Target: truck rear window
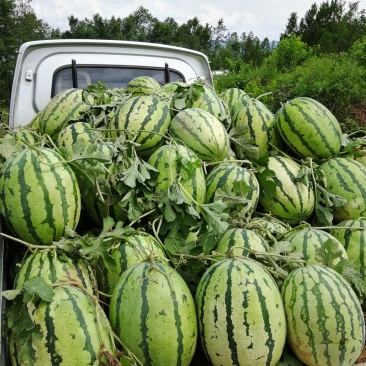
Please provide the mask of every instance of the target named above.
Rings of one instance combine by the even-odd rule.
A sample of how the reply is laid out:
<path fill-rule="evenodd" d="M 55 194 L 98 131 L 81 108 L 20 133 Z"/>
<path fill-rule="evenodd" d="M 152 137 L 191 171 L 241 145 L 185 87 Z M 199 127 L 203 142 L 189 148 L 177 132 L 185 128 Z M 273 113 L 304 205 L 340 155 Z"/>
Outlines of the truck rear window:
<path fill-rule="evenodd" d="M 163 85 L 165 82 L 165 72 L 164 68 L 158 68 L 154 69 L 148 68 L 116 67 L 90 67 L 78 66 L 76 70 L 77 74 L 77 84 L 78 88 L 84 88 L 90 85 L 95 84 L 99 81 L 103 82 L 108 88 L 125 88 L 128 82 L 132 79 L 138 76 L 150 76 L 154 78 Z M 57 70 L 54 75 L 53 79 L 52 96 L 53 96 L 66 89 L 73 88 L 72 66 L 68 66 Z M 173 70 L 169 70 L 169 75 L 170 81 L 185 81 L 182 74 Z"/>

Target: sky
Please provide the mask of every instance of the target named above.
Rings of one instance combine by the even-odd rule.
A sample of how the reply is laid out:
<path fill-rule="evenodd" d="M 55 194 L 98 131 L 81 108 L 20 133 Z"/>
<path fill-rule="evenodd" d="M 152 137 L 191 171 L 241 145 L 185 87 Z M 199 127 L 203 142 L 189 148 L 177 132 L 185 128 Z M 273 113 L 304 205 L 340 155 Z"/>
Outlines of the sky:
<path fill-rule="evenodd" d="M 235 32 L 239 35 L 251 32 L 261 40 L 266 37 L 271 41 L 278 41 L 286 26 L 292 12 L 297 12 L 299 22 L 314 2 L 320 4 L 326 1 L 305 0 L 187 0 L 86 0 L 61 1 L 57 0 L 32 0 L 31 5 L 37 17 L 47 23 L 51 28 L 58 28 L 62 31 L 68 30 L 68 17 L 72 15 L 80 20 L 91 19 L 93 15 L 98 14 L 103 18 L 109 19 L 113 16 L 120 18 L 125 18 L 141 6 L 149 10 L 154 17 L 161 21 L 171 17 L 180 25 L 195 17 L 199 20 L 201 25 L 209 24 L 211 26 L 216 26 L 222 17 L 227 30 L 231 33 Z M 359 0 L 359 10 L 366 9 L 366 0 Z M 348 10 L 349 0 L 346 6 Z"/>

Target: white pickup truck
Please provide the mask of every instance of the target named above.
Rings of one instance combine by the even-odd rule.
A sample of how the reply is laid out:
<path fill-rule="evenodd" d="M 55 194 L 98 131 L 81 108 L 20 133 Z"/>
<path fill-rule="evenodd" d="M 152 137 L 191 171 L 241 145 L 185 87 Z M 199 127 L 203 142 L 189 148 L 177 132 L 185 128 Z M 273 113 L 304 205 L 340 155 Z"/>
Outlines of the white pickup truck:
<path fill-rule="evenodd" d="M 47 40 L 24 43 L 19 49 L 14 75 L 9 115 L 9 127 L 15 127 L 28 124 L 32 119 L 54 95 L 68 88 L 84 88 L 99 81 L 103 82 L 108 88 L 125 87 L 130 80 L 139 75 L 152 76 L 162 84 L 172 81 L 182 81 L 190 83 L 200 79 L 213 86 L 213 81 L 209 61 L 204 54 L 192 50 L 176 47 L 149 43 L 97 40 Z M 6 288 L 7 258 L 6 245 L 0 235 L 0 293 L 2 288 Z M 2 339 L 0 351 L 0 365 L 8 365 L 6 354 L 6 339 Z M 0 295 L 0 310 L 5 306 Z"/>

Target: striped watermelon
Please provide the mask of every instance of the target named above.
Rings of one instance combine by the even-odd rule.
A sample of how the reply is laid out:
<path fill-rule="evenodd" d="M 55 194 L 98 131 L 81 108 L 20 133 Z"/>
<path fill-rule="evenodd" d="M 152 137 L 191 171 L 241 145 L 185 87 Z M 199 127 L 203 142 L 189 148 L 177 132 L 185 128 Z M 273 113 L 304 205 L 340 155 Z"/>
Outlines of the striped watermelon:
<path fill-rule="evenodd" d="M 21 128 L 14 131 L 13 135 L 18 144 L 23 148 L 26 148 L 30 146 L 34 146 L 39 145 L 41 141 L 41 137 L 34 131 L 29 129 Z"/>
<path fill-rule="evenodd" d="M 213 169 L 206 177 L 206 191 L 205 202 L 208 203 L 213 202 L 218 189 L 222 189 L 225 195 L 235 196 L 238 200 L 235 204 L 227 208 L 226 212 L 230 213 L 230 219 L 240 218 L 249 219 L 257 207 L 260 191 L 259 183 L 253 171 L 244 167 L 229 162 L 220 164 Z"/>
<path fill-rule="evenodd" d="M 142 76 L 138 76 L 129 81 L 126 86 L 125 90 L 127 93 L 131 93 L 132 96 L 149 95 L 154 93 L 158 91 L 161 87 L 158 81 L 152 77 L 143 75 Z"/>
<path fill-rule="evenodd" d="M 152 154 L 148 161 L 149 164 L 158 170 L 156 180 L 155 193 L 162 196 L 166 194 L 171 184 L 179 182 L 183 188 L 183 193 L 189 202 L 196 202 L 200 204 L 204 203 L 206 191 L 205 176 L 203 169 L 196 155 L 188 148 L 182 145 L 170 144 L 161 147 Z"/>
<path fill-rule="evenodd" d="M 2 168 L 0 180 L 0 206 L 1 212 L 10 230 L 21 239 L 33 244 L 49 244 L 53 241 L 58 241 L 65 231 L 66 226 L 75 230 L 80 217 L 80 191 L 74 173 L 59 154 L 56 151 L 46 148 L 40 150 L 24 149 L 10 157 Z"/>
<path fill-rule="evenodd" d="M 292 225 L 295 225 L 310 218 L 314 210 L 315 202 L 315 197 L 313 188 L 310 184 L 306 185 L 297 179 L 300 170 L 300 166 L 290 158 L 282 156 L 270 156 L 268 160 L 267 164 L 259 168 L 260 174 L 273 173 L 274 176 L 267 175 L 263 180 L 259 180 L 261 191 L 265 193 L 266 185 L 271 183 L 276 185 L 274 194 L 261 194 L 259 198 L 259 204 L 264 210 L 269 212 L 281 220 Z"/>
<path fill-rule="evenodd" d="M 44 106 L 40 112 L 38 126 L 40 133 L 49 135 L 54 142 L 61 130 L 68 124 L 78 119 L 83 112 L 85 112 L 89 105 L 83 101 L 82 95 L 83 91 L 82 89 L 68 89 L 61 92 L 55 96 Z"/>
<path fill-rule="evenodd" d="M 171 117 L 169 105 L 155 96 L 151 95 L 143 95 L 131 98 L 121 105 L 117 111 L 113 121 L 110 127 L 112 130 L 112 137 L 117 137 L 123 134 L 128 140 L 132 140 L 140 145 L 135 148 L 141 156 L 148 156 L 163 143 L 165 135 L 168 130 L 171 121 Z"/>
<path fill-rule="evenodd" d="M 68 156 L 72 156 L 73 150 L 73 146 L 81 139 L 85 140 L 85 144 L 89 144 L 94 143 L 96 137 L 95 132 L 91 129 L 91 125 L 89 123 L 80 121 L 69 125 L 62 129 L 57 138 L 55 143 L 58 148 L 63 148 L 68 152 Z"/>
<path fill-rule="evenodd" d="M 349 260 L 353 262 L 356 270 L 358 270 L 361 275 L 363 280 L 366 286 L 366 219 L 363 217 L 351 220 L 346 220 L 341 222 L 330 230 L 331 234 L 342 243 L 347 253 Z"/>
<path fill-rule="evenodd" d="M 218 237 L 216 244 L 212 251 L 230 256 L 235 257 L 241 256 L 242 257 L 252 257 L 252 252 L 267 252 L 269 249 L 269 245 L 263 237 L 254 231 L 249 229 L 241 228 L 229 228 Z M 220 257 L 214 258 L 219 260 L 224 259 L 221 255 Z"/>
<path fill-rule="evenodd" d="M 215 116 L 204 110 L 197 108 L 187 108 L 175 115 L 171 122 L 169 129 L 169 133 L 172 137 L 177 139 L 179 143 L 183 144 L 190 148 L 199 158 L 205 161 L 211 161 L 216 162 L 224 160 L 228 155 L 230 144 L 229 136 L 224 126 Z"/>
<path fill-rule="evenodd" d="M 136 230 L 128 234 L 121 240 L 111 243 L 110 255 L 114 259 L 115 263 L 112 265 L 106 262 L 102 257 L 98 264 L 97 273 L 98 283 L 102 292 L 111 295 L 117 283 L 123 272 L 137 263 L 141 262 L 153 257 L 165 258 L 166 254 L 158 241 L 150 234 L 140 230 Z"/>
<path fill-rule="evenodd" d="M 275 125 L 284 142 L 294 153 L 302 157 L 312 157 L 315 161 L 319 161 L 329 158 L 338 154 L 340 150 L 342 141 L 342 132 L 339 123 L 333 114 L 323 105 L 319 102 L 313 99 L 304 97 L 297 97 L 285 103 L 278 111 Z"/>
<path fill-rule="evenodd" d="M 14 288 L 21 289 L 24 285 L 25 282 L 33 277 L 42 277 L 47 284 L 56 284 L 62 282 L 68 282 L 72 281 L 80 284 L 84 288 L 92 294 L 96 288 L 96 280 L 92 269 L 89 264 L 75 255 L 71 256 L 60 250 L 48 250 L 39 250 L 27 255 L 23 263 L 22 262 L 18 272 L 17 272 L 14 284 Z"/>
<path fill-rule="evenodd" d="M 305 364 L 309 366 L 329 365 L 338 366 L 353 365 L 359 356 L 363 348 L 365 340 L 365 327 L 363 313 L 358 298 L 346 280 L 340 275 L 329 267 L 322 265 L 309 265 L 297 269 L 291 272 L 284 282 L 281 291 L 286 314 L 288 329 L 287 339 L 295 355 Z"/>
<path fill-rule="evenodd" d="M 190 108 L 196 108 L 201 109 L 211 114 L 217 119 L 222 122 L 226 129 L 231 125 L 231 120 L 227 104 L 223 102 L 223 100 L 216 92 L 211 86 L 198 82 L 187 86 L 187 88 L 181 90 L 177 90 L 175 94 L 172 102 L 172 106 L 173 110 L 177 113 L 182 110 Z M 198 85 L 203 87 L 203 93 L 195 93 L 190 91 L 194 88 Z M 188 91 L 188 97 L 185 96 Z M 192 97 L 191 94 L 196 94 Z M 184 101 L 182 105 L 182 100 Z"/>
<path fill-rule="evenodd" d="M 306 227 L 308 228 L 299 229 L 291 231 L 283 237 L 283 240 L 290 242 L 292 251 L 294 252 L 298 252 L 303 254 L 303 259 L 309 264 L 326 264 L 328 263 L 323 263 L 319 257 L 317 257 L 317 251 L 325 246 L 323 244 L 329 240 L 342 252 L 341 258 L 337 258 L 333 260 L 332 265 L 334 265 L 338 263 L 340 259 L 348 259 L 347 253 L 345 249 L 339 240 L 329 233 L 323 230 L 310 227 Z"/>
<path fill-rule="evenodd" d="M 247 138 L 251 137 L 254 141 L 254 145 L 259 147 L 259 158 L 266 157 L 276 148 L 282 148 L 281 140 L 275 128 L 275 115 L 259 100 L 250 98 L 249 100 L 245 99 L 245 104 L 240 108 L 236 104 L 235 114 L 232 118 L 232 128 L 235 132 L 234 136 L 237 138 Z M 247 131 L 242 131 L 243 128 L 247 128 Z"/>
<path fill-rule="evenodd" d="M 331 193 L 335 194 L 345 199 L 346 201 L 345 205 L 340 207 L 333 206 L 333 219 L 334 223 L 339 223 L 344 220 L 355 219 L 359 217 L 366 216 L 366 188 L 365 184 L 366 178 L 366 167 L 360 163 L 350 158 L 340 157 L 335 157 L 329 159 L 320 165 L 321 170 L 324 172 L 327 183 L 327 190 Z"/>
<path fill-rule="evenodd" d="M 233 87 L 232 88 L 228 88 L 222 91 L 219 96 L 226 102 L 231 117 L 233 117 L 234 106 L 238 104 L 236 103 L 240 103 L 241 99 L 245 100 L 249 100 L 250 98 L 248 94 L 243 90 L 239 88 Z"/>
<path fill-rule="evenodd" d="M 52 300 L 48 302 L 41 300 L 36 301 L 32 309 L 32 319 L 35 327 L 32 331 L 31 346 L 34 353 L 34 361 L 29 353 L 21 352 L 25 341 L 15 331 L 10 334 L 10 358 L 13 366 L 43 366 L 47 365 L 58 366 L 86 366 L 108 364 L 116 362 L 114 342 L 108 319 L 99 304 L 81 289 L 70 285 L 53 287 L 54 294 Z M 25 321 L 22 317 L 19 321 Z"/>
<path fill-rule="evenodd" d="M 147 366 L 178 365 L 189 366 L 196 348 L 197 338 L 197 321 L 194 300 L 188 287 L 180 275 L 173 269 L 166 264 L 160 263 L 141 262 L 131 267 L 123 273 L 112 294 L 109 316 L 112 327 L 114 331 L 124 344 L 138 359 L 142 365 Z"/>
<path fill-rule="evenodd" d="M 260 217 L 252 217 L 246 225 L 245 227 L 256 232 L 262 236 L 270 245 L 274 243 L 278 237 L 280 238 L 291 229 L 290 225 L 289 225 L 278 219 L 270 215 L 265 215 Z"/>
<path fill-rule="evenodd" d="M 201 278 L 195 295 L 198 323 L 202 347 L 210 363 L 215 366 L 223 365 L 228 366 L 260 365 L 276 366 L 282 354 L 286 339 L 286 320 L 281 295 L 276 283 L 269 273 L 257 262 L 248 258 L 235 260 L 227 259 L 218 262 L 209 267 Z"/>

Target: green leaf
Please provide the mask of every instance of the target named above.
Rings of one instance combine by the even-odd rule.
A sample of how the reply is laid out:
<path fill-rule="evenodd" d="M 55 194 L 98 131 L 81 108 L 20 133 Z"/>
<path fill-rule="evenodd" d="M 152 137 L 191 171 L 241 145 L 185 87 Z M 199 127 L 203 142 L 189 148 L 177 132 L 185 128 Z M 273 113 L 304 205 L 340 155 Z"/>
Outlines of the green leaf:
<path fill-rule="evenodd" d="M 23 288 L 25 289 L 24 297 L 27 301 L 26 302 L 30 301 L 34 296 L 35 295 L 36 295 L 43 300 L 47 302 L 49 302 L 53 299 L 54 292 L 51 286 L 45 282 L 45 280 L 41 277 L 36 276 L 38 277 L 33 277 L 28 280 L 24 282 Z M 27 294 L 28 296 L 25 295 Z"/>
<path fill-rule="evenodd" d="M 222 201 L 218 200 L 213 202 L 200 205 L 203 217 L 204 217 L 207 223 L 208 228 L 208 232 L 213 232 L 215 235 L 223 233 L 227 229 L 229 225 L 227 221 L 229 214 L 225 212 L 225 206 Z"/>

